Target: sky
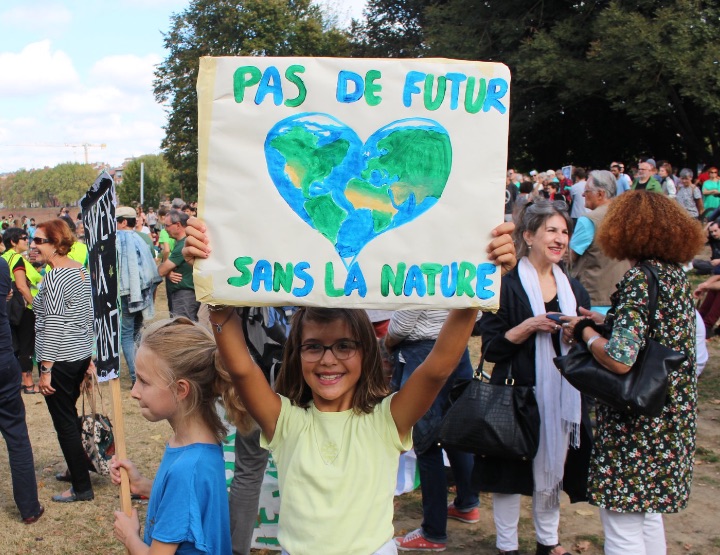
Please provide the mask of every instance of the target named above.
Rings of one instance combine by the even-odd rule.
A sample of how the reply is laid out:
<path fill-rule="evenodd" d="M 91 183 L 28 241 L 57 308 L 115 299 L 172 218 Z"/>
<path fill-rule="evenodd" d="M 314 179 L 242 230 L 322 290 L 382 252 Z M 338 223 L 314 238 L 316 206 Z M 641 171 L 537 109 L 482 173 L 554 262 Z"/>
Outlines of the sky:
<path fill-rule="evenodd" d="M 26 169 L 49 167 L 66 162 L 86 162 L 102 162 L 118 167 L 126 158 L 159 153 L 166 117 L 165 108 L 155 102 L 152 87 L 154 67 L 164 60 L 163 33 L 169 32 L 171 15 L 185 11 L 190 0 L 1 0 L 0 5 L 0 174 Z M 360 18 L 366 0 L 324 0 L 324 4 L 337 14 L 340 22 L 349 22 L 351 17 Z"/>

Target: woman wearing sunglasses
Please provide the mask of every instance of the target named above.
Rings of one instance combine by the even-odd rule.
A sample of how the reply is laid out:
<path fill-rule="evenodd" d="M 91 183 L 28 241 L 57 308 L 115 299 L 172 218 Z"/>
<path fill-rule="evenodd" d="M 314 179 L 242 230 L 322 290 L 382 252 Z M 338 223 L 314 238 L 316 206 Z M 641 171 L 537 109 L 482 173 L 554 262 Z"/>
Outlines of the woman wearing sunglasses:
<path fill-rule="evenodd" d="M 14 351 L 22 371 L 22 389 L 24 394 L 34 394 L 39 392 L 32 376 L 35 335 L 35 319 L 32 307 L 34 298 L 38 291 L 38 285 L 43 278 L 27 259 L 22 255 L 29 249 L 29 238 L 27 232 L 21 228 L 13 227 L 7 229 L 3 235 L 3 240 L 6 250 L 2 256 L 7 262 L 10 269 L 11 278 L 24 301 L 26 307 L 19 322 L 15 325 L 11 324 L 12 342 Z"/>
<path fill-rule="evenodd" d="M 40 392 L 44 395 L 69 472 L 55 476 L 58 480 L 72 482 L 72 488 L 52 498 L 56 502 L 92 501 L 94 495 L 89 475 L 87 459 L 81 441 L 76 404 L 80 394 L 80 387 L 91 364 L 93 333 L 92 295 L 89 273 L 81 264 L 67 256 L 75 240 L 68 226 L 60 218 L 38 224 L 33 240 L 32 249 L 38 261 L 49 265 L 51 269 L 46 273 L 34 302 L 36 321 L 36 334 L 35 349 L 41 375 L 39 384 Z"/>

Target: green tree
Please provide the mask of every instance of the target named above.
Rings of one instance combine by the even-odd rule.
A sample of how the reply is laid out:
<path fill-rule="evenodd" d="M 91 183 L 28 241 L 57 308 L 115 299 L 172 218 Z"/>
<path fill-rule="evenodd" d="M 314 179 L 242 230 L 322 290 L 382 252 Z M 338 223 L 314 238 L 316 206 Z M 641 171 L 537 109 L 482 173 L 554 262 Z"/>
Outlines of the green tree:
<path fill-rule="evenodd" d="M 720 105 L 720 7 L 707 0 L 639 0 L 583 2 L 508 0 L 407 0 L 401 4 L 417 3 L 409 24 L 401 22 L 400 28 L 418 26 L 420 55 L 504 62 L 512 71 L 510 130 L 510 164 L 539 164 L 538 170 L 567 162 L 583 165 L 604 166 L 617 157 L 628 161 L 645 152 L 683 164 L 718 160 Z M 368 40 L 375 56 L 385 49 L 389 56 L 397 52 L 398 44 L 390 26 L 390 33 L 359 34 L 354 42 L 355 51 L 362 55 L 368 51 Z M 367 23 L 390 21 L 392 0 L 371 0 L 368 6 Z"/>
<path fill-rule="evenodd" d="M 158 67 L 155 74 L 154 91 L 157 101 L 169 105 L 165 137 L 162 144 L 166 158 L 171 167 L 177 171 L 183 197 L 187 200 L 197 198 L 197 106 L 196 85 L 200 56 L 340 56 L 349 54 L 349 42 L 346 34 L 331 27 L 318 7 L 305 0 L 193 0 L 185 11 L 172 17 L 171 30 L 165 35 L 164 44 L 170 54 Z"/>
<path fill-rule="evenodd" d="M 144 164 L 143 188 L 144 206 L 158 207 L 160 202 L 167 195 L 171 198 L 180 197 L 180 186 L 175 172 L 171 169 L 162 155 L 144 155 L 129 162 L 124 168 L 122 184 L 116 189 L 120 203 L 124 205 L 132 205 L 140 201 L 140 186 L 141 164 Z"/>
<path fill-rule="evenodd" d="M 353 56 L 360 57 L 389 57 L 393 58 L 406 57 L 421 57 L 426 51 L 424 40 L 425 22 L 425 10 L 432 3 L 428 0 L 369 0 L 364 13 L 365 17 L 362 21 L 353 20 L 350 32 L 352 39 Z"/>
<path fill-rule="evenodd" d="M 97 171 L 90 165 L 75 163 L 66 163 L 53 167 L 43 179 L 44 183 L 43 187 L 47 187 L 51 194 L 60 206 L 72 204 L 78 202 L 82 198 L 93 183 L 97 176 Z"/>

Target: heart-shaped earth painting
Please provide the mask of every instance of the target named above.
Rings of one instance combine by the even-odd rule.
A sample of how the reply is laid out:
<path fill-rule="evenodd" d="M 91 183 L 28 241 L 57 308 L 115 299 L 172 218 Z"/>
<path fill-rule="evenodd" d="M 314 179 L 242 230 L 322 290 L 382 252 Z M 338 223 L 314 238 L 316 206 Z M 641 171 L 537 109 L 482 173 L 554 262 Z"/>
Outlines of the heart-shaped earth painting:
<path fill-rule="evenodd" d="M 264 147 L 269 174 L 280 194 L 292 209 L 308 224 L 329 239 L 346 264 L 351 263 L 366 244 L 381 234 L 415 219 L 433 206 L 443 194 L 452 166 L 452 146 L 447 130 L 432 119 L 412 118 L 395 121 L 375 131 L 364 144 L 354 130 L 332 116 L 321 113 L 303 113 L 281 120 L 268 132 Z"/>

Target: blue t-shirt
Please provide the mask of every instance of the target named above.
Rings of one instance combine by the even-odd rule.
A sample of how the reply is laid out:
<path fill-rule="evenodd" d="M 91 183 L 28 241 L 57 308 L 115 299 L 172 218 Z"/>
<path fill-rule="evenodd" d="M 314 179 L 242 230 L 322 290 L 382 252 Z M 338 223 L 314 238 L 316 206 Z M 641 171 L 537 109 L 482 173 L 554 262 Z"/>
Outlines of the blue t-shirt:
<path fill-rule="evenodd" d="M 593 223 L 589 218 L 582 216 L 577 220 L 569 246 L 573 251 L 579 255 L 583 255 L 594 239 L 595 228 Z"/>
<path fill-rule="evenodd" d="M 179 544 L 176 553 L 180 555 L 194 555 L 204 553 L 214 555 L 232 555 L 229 515 L 229 508 L 222 448 L 218 445 L 199 443 L 177 448 L 167 447 L 154 481 L 148 506 L 143 542 L 150 546 L 153 539 L 161 542 Z"/>

